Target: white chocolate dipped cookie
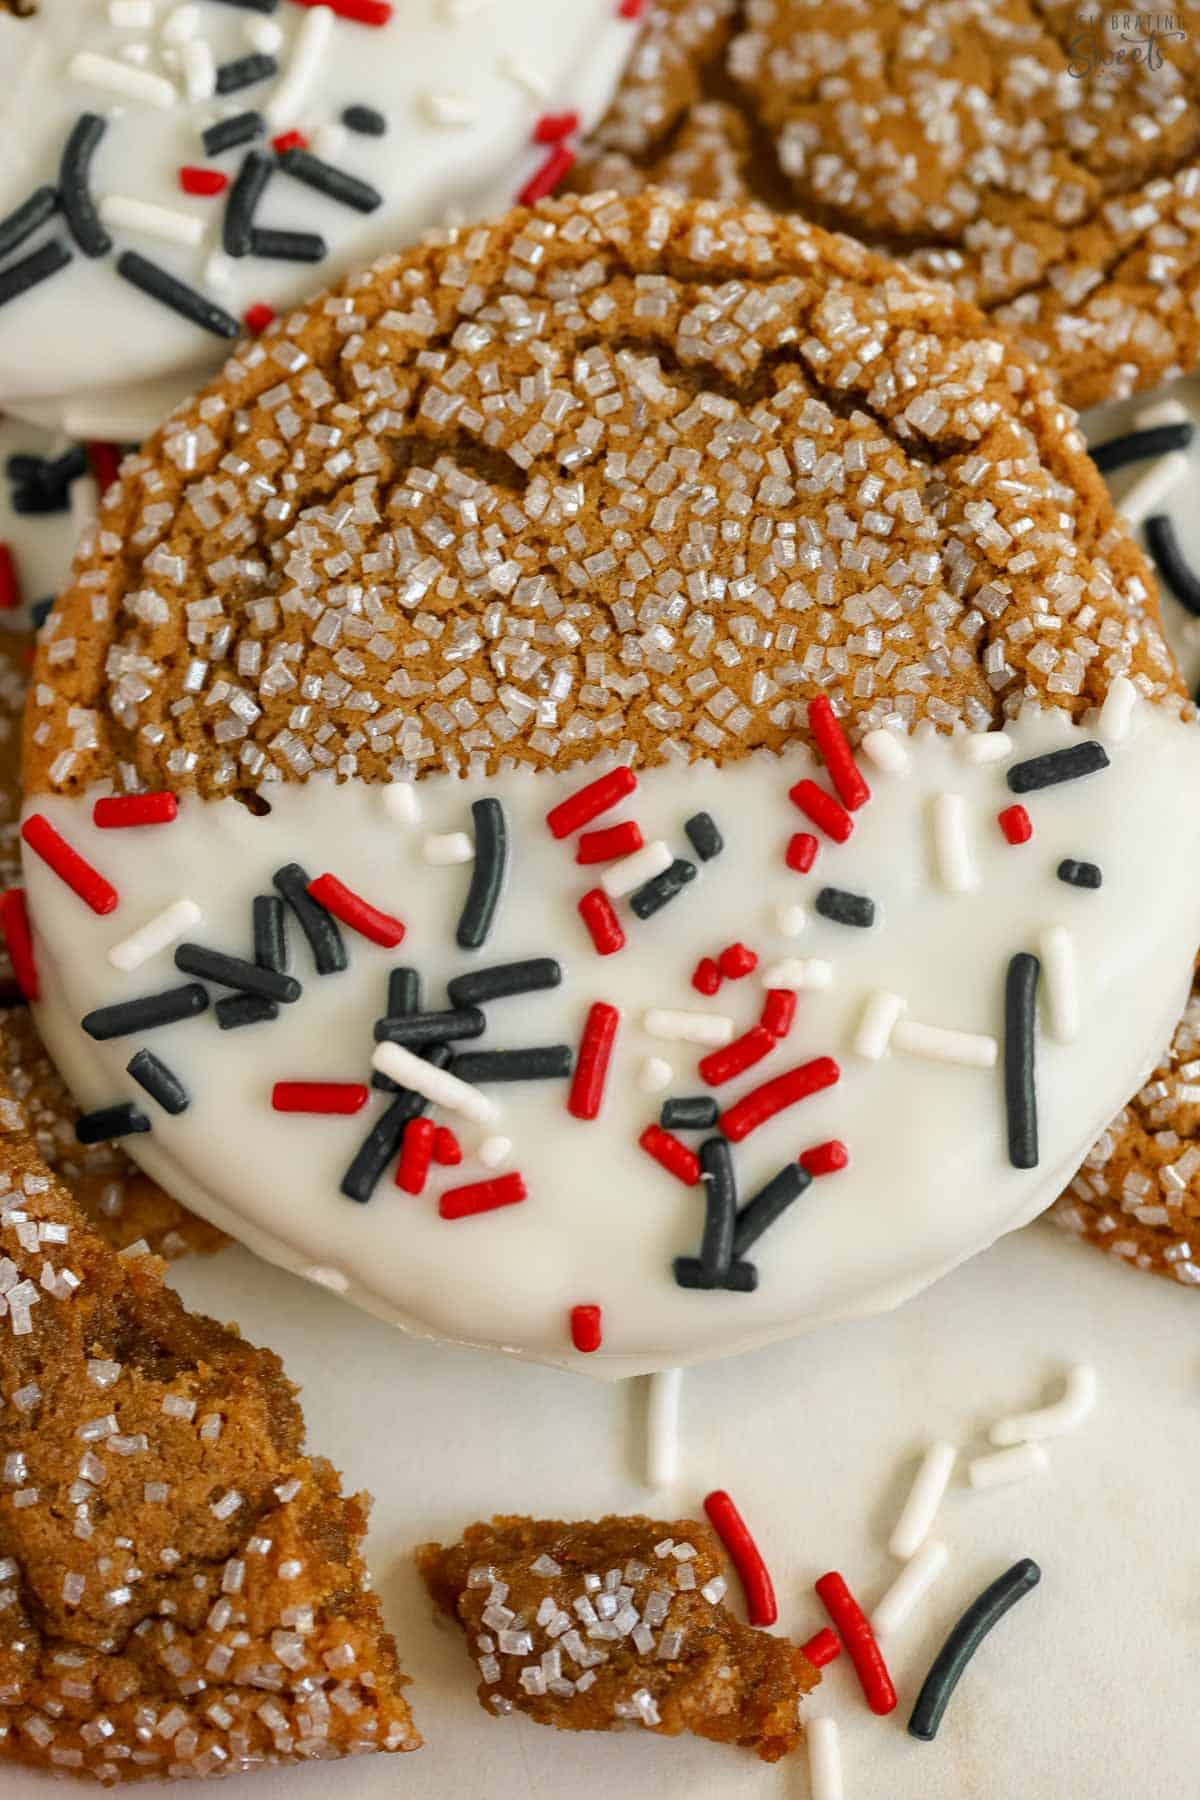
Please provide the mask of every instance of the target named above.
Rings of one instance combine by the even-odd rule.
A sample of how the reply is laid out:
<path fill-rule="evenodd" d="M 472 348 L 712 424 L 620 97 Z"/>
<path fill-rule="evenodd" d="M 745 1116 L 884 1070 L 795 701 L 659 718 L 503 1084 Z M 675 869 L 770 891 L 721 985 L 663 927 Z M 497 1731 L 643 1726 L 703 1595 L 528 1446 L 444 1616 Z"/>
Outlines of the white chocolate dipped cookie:
<path fill-rule="evenodd" d="M 136 440 L 220 366 L 234 338 L 314 288 L 450 219 L 485 215 L 549 189 L 569 165 L 578 136 L 601 116 L 637 34 L 636 7 L 608 0 L 273 0 L 43 0 L 29 17 L 0 13 L 0 406 L 85 438 Z"/>
<path fill-rule="evenodd" d="M 900 1300 L 1048 1204 L 1165 1042 L 1187 987 L 1200 830 L 1186 804 L 1200 743 L 1157 621 L 1147 569 L 1046 381 L 953 295 L 798 221 L 652 195 L 554 202 L 405 254 L 280 323 L 124 467 L 42 636 L 27 731 L 26 877 L 46 1039 L 98 1135 L 113 1134 L 172 1192 L 270 1257 L 417 1331 L 618 1375 L 726 1352 Z"/>

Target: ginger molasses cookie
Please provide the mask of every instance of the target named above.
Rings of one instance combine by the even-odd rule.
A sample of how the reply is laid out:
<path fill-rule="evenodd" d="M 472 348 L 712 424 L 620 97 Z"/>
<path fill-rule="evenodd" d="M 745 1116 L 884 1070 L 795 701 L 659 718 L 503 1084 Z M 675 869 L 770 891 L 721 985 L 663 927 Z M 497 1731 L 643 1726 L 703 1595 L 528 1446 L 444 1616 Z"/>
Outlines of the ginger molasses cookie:
<path fill-rule="evenodd" d="M 82 436 L 136 440 L 223 361 L 233 340 L 313 288 L 449 219 L 484 214 L 548 191 L 570 164 L 578 133 L 598 121 L 637 35 L 636 9 L 616 0 L 435 0 L 416 6 L 377 0 L 168 7 L 89 0 L 42 0 L 30 18 L 0 17 L 0 405 Z"/>
<path fill-rule="evenodd" d="M 508 1516 L 470 1525 L 456 1545 L 424 1544 L 416 1550 L 418 1566 L 435 1604 L 462 1628 L 479 1672 L 478 1702 L 492 1716 L 519 1712 L 546 1726 L 573 1731 L 645 1730 L 672 1738 L 686 1731 L 719 1743 L 739 1745 L 774 1763 L 802 1741 L 798 1704 L 820 1682 L 819 1671 L 798 1646 L 742 1623 L 723 1602 L 728 1587 L 718 1538 L 711 1526 L 693 1519 L 664 1522 L 636 1515 L 571 1522 Z"/>
<path fill-rule="evenodd" d="M 273 1762 L 306 1762 L 420 1745 L 402 1689 L 407 1685 L 361 1558 L 368 1497 L 346 1495 L 332 1466 L 304 1453 L 304 1418 L 277 1356 L 243 1341 L 233 1328 L 185 1311 L 143 1245 L 119 1257 L 96 1235 L 22 1133 L 11 1101 L 0 1097 L 0 1331 L 4 1342 L 0 1436 L 6 1478 L 0 1505 L 0 1759 L 106 1781 L 223 1775 Z"/>
<path fill-rule="evenodd" d="M 765 1341 L 819 1320 L 892 1304 L 1049 1203 L 1170 1034 L 1191 970 L 1200 825 L 1189 802 L 1200 738 L 1160 634 L 1148 571 L 1045 377 L 954 293 L 800 221 L 653 194 L 556 202 L 443 235 L 289 314 L 125 465 L 40 641 L 26 736 L 25 868 L 44 1037 L 83 1108 L 82 1137 L 118 1141 L 171 1192 L 254 1247 L 413 1329 L 618 1374 Z"/>
<path fill-rule="evenodd" d="M 1166 13 L 1079 5 L 1077 0 L 935 0 L 918 5 L 868 0 L 665 0 L 650 9 L 646 32 L 610 111 L 590 140 L 578 176 L 585 185 L 630 187 L 661 180 L 691 194 L 753 195 L 851 233 L 952 284 L 1004 323 L 1029 354 L 1051 366 L 1069 403 L 1085 407 L 1195 367 L 1200 358 L 1200 9 L 1192 2 Z"/>

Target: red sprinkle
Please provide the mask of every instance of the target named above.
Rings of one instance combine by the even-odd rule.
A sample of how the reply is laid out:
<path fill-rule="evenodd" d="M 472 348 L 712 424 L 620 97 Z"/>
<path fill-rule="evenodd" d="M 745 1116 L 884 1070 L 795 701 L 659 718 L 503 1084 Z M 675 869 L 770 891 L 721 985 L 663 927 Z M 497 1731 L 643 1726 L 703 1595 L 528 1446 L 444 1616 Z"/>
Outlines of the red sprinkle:
<path fill-rule="evenodd" d="M 182 191 L 190 195 L 213 197 L 224 191 L 229 186 L 229 176 L 220 170 L 192 165 L 186 165 L 179 168 L 179 181 Z"/>
<path fill-rule="evenodd" d="M 243 314 L 243 324 L 250 333 L 257 335 L 264 331 L 273 321 L 276 316 L 274 308 L 265 302 L 257 302 L 250 305 Z"/>
<path fill-rule="evenodd" d="M 177 800 L 173 793 L 166 791 L 156 791 L 141 794 L 101 797 L 94 803 L 93 822 L 98 828 L 110 829 L 160 824 L 174 821 L 177 815 Z"/>
<path fill-rule="evenodd" d="M 410 1119 L 404 1130 L 400 1155 L 395 1175 L 395 1185 L 406 1192 L 416 1195 L 423 1191 L 428 1175 L 436 1132 L 435 1123 L 424 1117 Z"/>
<path fill-rule="evenodd" d="M 759 1023 L 777 1039 L 785 1037 L 791 1029 L 797 1006 L 797 995 L 793 989 L 767 989 Z"/>
<path fill-rule="evenodd" d="M 789 798 L 808 818 L 837 842 L 845 842 L 853 830 L 853 821 L 838 801 L 812 780 L 805 778 L 789 789 Z"/>
<path fill-rule="evenodd" d="M 704 957 L 697 965 L 691 977 L 691 984 L 701 994 L 710 997 L 716 994 L 722 984 L 723 976 L 717 963 L 712 957 Z"/>
<path fill-rule="evenodd" d="M 271 141 L 273 150 L 280 154 L 294 148 L 307 149 L 309 141 L 305 134 L 295 128 L 276 135 Z"/>
<path fill-rule="evenodd" d="M 600 1348 L 602 1341 L 602 1319 L 601 1308 L 594 1304 L 581 1304 L 572 1308 L 570 1318 L 572 1341 L 576 1350 L 585 1354 L 593 1353 Z"/>
<path fill-rule="evenodd" d="M 552 149 L 546 159 L 518 192 L 517 204 L 531 206 L 541 199 L 549 195 L 572 167 L 576 159 L 575 151 L 563 142 Z"/>
<path fill-rule="evenodd" d="M 439 1215 L 445 1220 L 455 1220 L 487 1212 L 522 1202 L 528 1197 L 523 1175 L 516 1171 L 494 1178 L 446 1190 L 439 1200 Z"/>
<path fill-rule="evenodd" d="M 462 1162 L 462 1151 L 454 1132 L 448 1127 L 440 1125 L 436 1127 L 433 1142 L 433 1161 L 440 1166 L 456 1166 Z"/>
<path fill-rule="evenodd" d="M 584 833 L 577 842 L 576 860 L 580 865 L 609 861 L 630 854 L 642 848 L 644 841 L 640 828 L 635 821 L 626 821 L 606 828 Z"/>
<path fill-rule="evenodd" d="M 716 1086 L 723 1084 L 755 1064 L 776 1048 L 777 1040 L 771 1031 L 757 1024 L 740 1037 L 703 1057 L 698 1064 L 698 1072 L 707 1085 Z"/>
<path fill-rule="evenodd" d="M 567 1110 L 575 1117 L 585 1121 L 596 1118 L 601 1107 L 612 1049 L 620 1016 L 618 1010 L 607 1003 L 597 1001 L 590 1006 L 586 1019 L 567 1102 Z"/>
<path fill-rule="evenodd" d="M 619 0 L 617 11 L 619 17 L 626 20 L 636 20 L 640 18 L 644 8 L 645 0 Z"/>
<path fill-rule="evenodd" d="M 113 885 L 65 841 L 45 816 L 39 813 L 26 818 L 21 828 L 22 838 L 72 890 L 97 914 L 104 915 L 113 911 L 118 903 L 118 894 Z"/>
<path fill-rule="evenodd" d="M 121 459 L 121 450 L 117 444 L 102 440 L 89 440 L 85 446 L 92 474 L 96 482 L 99 494 L 103 495 L 117 478 Z"/>
<path fill-rule="evenodd" d="M 848 740 L 827 696 L 819 695 L 809 702 L 808 725 L 837 793 L 846 808 L 851 811 L 858 810 L 870 797 L 870 790 L 855 761 Z"/>
<path fill-rule="evenodd" d="M 21 592 L 14 557 L 10 546 L 0 540 L 0 610 L 13 610 L 21 605 Z"/>
<path fill-rule="evenodd" d="M 569 835 L 612 807 L 637 788 L 637 776 L 628 765 L 620 765 L 570 795 L 546 813 L 546 822 L 553 836 L 560 839 Z"/>
<path fill-rule="evenodd" d="M 841 1642 L 830 1627 L 823 1627 L 801 1647 L 801 1652 L 814 1667 L 822 1668 L 834 1661 L 841 1652 Z"/>
<path fill-rule="evenodd" d="M 849 1165 L 849 1154 L 845 1144 L 839 1140 L 829 1140 L 803 1151 L 798 1158 L 799 1165 L 811 1176 L 816 1177 L 837 1172 Z"/>
<path fill-rule="evenodd" d="M 1032 836 L 1033 828 L 1028 812 L 1023 805 L 1015 804 L 1000 811 L 997 816 L 998 823 L 1009 845 L 1018 845 L 1028 842 Z"/>
<path fill-rule="evenodd" d="M 279 1112 L 290 1113 L 347 1115 L 357 1113 L 367 1102 L 369 1091 L 364 1084 L 344 1082 L 309 1081 L 281 1081 L 275 1083 L 272 1090 L 272 1109 Z"/>
<path fill-rule="evenodd" d="M 595 888 L 584 894 L 578 902 L 578 910 L 588 930 L 598 954 L 605 956 L 621 950 L 625 943 L 624 934 L 616 914 L 608 897 L 601 888 Z"/>
<path fill-rule="evenodd" d="M 380 27 L 388 23 L 392 15 L 393 7 L 389 0 L 295 0 L 296 4 L 307 6 L 327 4 L 336 15 L 350 21 L 373 27 Z"/>
<path fill-rule="evenodd" d="M 755 1626 L 769 1627 L 777 1621 L 778 1611 L 772 1582 L 764 1560 L 745 1522 L 728 1493 L 723 1490 L 714 1490 L 704 1498 L 704 1510 L 734 1565 L 744 1588 L 749 1622 Z"/>
<path fill-rule="evenodd" d="M 18 986 L 26 1001 L 36 1001 L 40 995 L 40 987 L 33 949 L 32 937 L 24 890 L 18 886 L 5 890 L 0 896 L 0 925 Z"/>
<path fill-rule="evenodd" d="M 393 948 L 401 943 L 405 935 L 403 922 L 369 904 L 332 874 L 324 873 L 308 884 L 308 894 L 344 923 L 372 941 L 386 948 Z"/>
<path fill-rule="evenodd" d="M 786 866 L 799 873 L 807 873 L 813 865 L 819 847 L 817 839 L 810 833 L 801 832 L 793 835 L 789 840 L 785 854 Z"/>
<path fill-rule="evenodd" d="M 534 142 L 540 144 L 553 144 L 573 134 L 579 127 L 579 114 L 573 110 L 557 114 L 545 113 L 536 122 L 532 136 Z"/>
<path fill-rule="evenodd" d="M 843 1577 L 838 1572 L 828 1572 L 815 1582 L 815 1588 L 850 1657 L 871 1710 L 880 1716 L 890 1713 L 897 1704 L 896 1692 L 869 1622 L 851 1593 Z"/>
<path fill-rule="evenodd" d="M 701 1171 L 698 1155 L 679 1139 L 656 1124 L 650 1124 L 641 1134 L 638 1140 L 639 1145 L 664 1168 L 688 1186 L 694 1186 L 699 1182 Z"/>
<path fill-rule="evenodd" d="M 721 1116 L 720 1129 L 732 1142 L 740 1141 L 780 1111 L 839 1081 L 841 1069 L 831 1057 L 820 1057 L 798 1066 L 755 1088 Z"/>
<path fill-rule="evenodd" d="M 718 964 L 722 975 L 730 979 L 738 979 L 750 974 L 758 965 L 758 955 L 742 942 L 734 942 L 719 953 Z"/>

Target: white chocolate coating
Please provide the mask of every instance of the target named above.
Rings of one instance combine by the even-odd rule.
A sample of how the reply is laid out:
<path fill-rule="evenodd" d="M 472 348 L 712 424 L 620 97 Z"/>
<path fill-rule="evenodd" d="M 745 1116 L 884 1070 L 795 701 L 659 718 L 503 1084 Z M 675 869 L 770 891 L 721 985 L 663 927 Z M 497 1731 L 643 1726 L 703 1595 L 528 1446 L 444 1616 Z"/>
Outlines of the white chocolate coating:
<path fill-rule="evenodd" d="M 116 253 L 135 248 L 239 318 L 252 302 L 280 309 L 353 267 L 411 242 L 432 225 L 504 211 L 550 152 L 530 138 L 539 115 L 575 111 L 584 131 L 601 116 L 636 36 L 637 25 L 619 17 L 616 0 L 488 0 L 470 8 L 445 0 L 394 0 L 391 19 L 376 29 L 283 0 L 268 22 L 281 33 L 276 76 L 221 96 L 188 97 L 184 53 L 207 44 L 217 66 L 252 53 L 263 15 L 214 0 L 201 0 L 191 45 L 171 42 L 179 7 L 161 4 L 149 29 L 113 25 L 105 0 L 43 0 L 29 20 L 0 11 L 0 218 L 39 186 L 56 181 L 62 147 L 77 116 L 87 109 L 110 122 L 92 161 L 91 191 L 102 211 L 110 198 L 162 207 L 201 231 L 193 245 L 113 224 L 114 252 L 92 261 L 77 251 L 70 267 L 0 310 L 0 406 L 83 437 L 138 438 L 222 363 L 230 346 L 139 293 L 115 274 Z M 257 212 L 258 225 L 321 233 L 330 253 L 316 265 L 221 254 L 222 197 L 191 197 L 181 191 L 177 171 L 186 164 L 236 174 L 247 146 L 206 158 L 199 135 L 208 124 L 249 110 L 267 114 L 267 136 L 299 128 L 317 154 L 380 190 L 384 203 L 369 215 L 350 210 L 277 171 Z M 162 107 L 70 75 L 79 53 L 170 84 L 175 98 Z M 357 102 L 384 113 L 388 132 L 378 137 L 352 133 L 339 123 L 343 109 Z M 69 235 L 58 216 L 14 253 L 22 256 L 48 237 Z M 310 39 L 319 51 L 310 79 L 300 80 Z M 144 68 L 123 59 L 138 43 L 147 47 Z"/>
<path fill-rule="evenodd" d="M 786 789 L 813 766 L 806 752 L 645 773 L 619 813 L 687 855 L 683 820 L 703 806 L 716 818 L 727 847 L 675 901 L 644 923 L 619 901 L 627 948 L 597 958 L 574 908 L 596 876 L 544 827 L 544 813 L 587 776 L 509 773 L 485 784 L 435 775 L 418 784 L 419 820 L 391 819 L 381 789 L 354 782 L 272 786 L 270 816 L 184 796 L 175 825 L 122 832 L 96 830 L 89 798 L 39 797 L 33 804 L 118 885 L 120 906 L 98 919 L 28 851 L 24 860 L 43 991 L 37 1017 L 52 1052 L 85 1108 L 133 1098 L 153 1117 L 153 1132 L 126 1141 L 150 1175 L 264 1255 L 319 1280 L 408 1329 L 617 1376 L 735 1351 L 833 1319 L 892 1306 L 1047 1205 L 1156 1056 L 1177 1015 L 1194 951 L 1200 812 L 1180 802 L 1200 777 L 1200 734 L 1162 709 L 1139 704 L 1105 771 L 1023 797 L 1035 826 L 1030 844 L 1008 846 L 995 816 L 1011 799 L 1003 763 L 971 763 L 958 739 L 918 733 L 908 774 L 871 773 L 873 793 L 846 845 L 824 842 L 809 876 L 787 870 L 782 853 L 796 820 Z M 462 1128 L 463 1165 L 435 1171 L 420 1198 L 397 1191 L 389 1168 L 366 1206 L 343 1198 L 338 1183 L 384 1098 L 352 1118 L 274 1115 L 269 1094 L 276 1079 L 366 1080 L 389 969 L 404 963 L 422 970 L 425 1007 L 443 1006 L 445 981 L 463 969 L 548 953 L 564 963 L 562 987 L 491 1004 L 486 1035 L 466 1049 L 577 1042 L 589 1003 L 606 999 L 622 1012 L 603 1111 L 592 1123 L 570 1117 L 562 1080 L 494 1085 L 499 1120 Z M 662 1100 L 645 1092 L 642 1068 L 664 1046 L 642 1029 L 648 1007 L 731 1012 L 741 1033 L 759 1018 L 763 970 L 794 950 L 777 918 L 798 897 L 809 903 L 802 952 L 832 964 L 832 984 L 801 991 L 792 1032 L 765 1060 L 716 1092 L 722 1106 L 804 1060 L 832 1054 L 842 1066 L 841 1082 L 784 1112 L 733 1148 L 743 1201 L 807 1146 L 838 1137 L 849 1147 L 849 1169 L 817 1180 L 748 1253 L 760 1273 L 757 1293 L 683 1291 L 672 1278 L 673 1257 L 697 1253 L 703 1221 L 702 1189 L 683 1186 L 636 1145 Z M 213 1016 L 100 1044 L 79 1029 L 86 1010 L 180 982 L 167 951 L 128 977 L 111 968 L 108 948 L 175 899 L 190 896 L 205 912 L 199 942 L 248 954 L 251 897 L 293 859 L 315 875 L 327 869 L 407 924 L 405 943 L 389 953 L 348 932 L 350 970 L 318 979 L 295 925 L 289 926 L 303 997 L 274 1023 L 221 1033 Z M 1007 1158 L 1002 1066 L 986 1069 L 889 1051 L 869 1061 L 852 1049 L 866 997 L 878 988 L 899 993 L 920 1022 L 1002 1039 L 1005 965 L 1055 924 L 1069 929 L 1077 951 L 1081 1032 L 1070 1044 L 1037 1029 L 1040 1165 L 1021 1172 Z M 471 868 L 428 866 L 424 837 L 462 828 L 482 792 L 503 800 L 513 844 L 509 883 L 484 950 L 459 952 L 452 936 Z M 449 1222 L 437 1216 L 437 1194 L 487 1175 L 476 1153 L 494 1135 L 510 1137 L 529 1199 L 485 1216 Z M 953 895 L 940 884 L 930 822 L 932 797 L 951 788 L 962 795 L 979 886 Z M 123 1072 L 143 1043 L 167 1061 L 194 1096 L 187 1112 L 169 1119 Z M 759 952 L 761 969 L 702 1002 L 688 979 L 697 961 L 738 938 Z M 1057 714 L 1026 714 L 1009 726 L 1016 760 L 1087 736 Z M 864 931 L 830 922 L 811 905 L 825 883 L 874 898 L 877 923 Z M 570 1350 L 569 1309 L 587 1302 L 603 1307 L 604 1348 L 585 1358 Z M 703 1047 L 673 1043 L 671 1094 L 705 1093 L 695 1068 Z M 1104 886 L 1080 891 L 1055 878 L 1064 856 L 1099 862 Z"/>

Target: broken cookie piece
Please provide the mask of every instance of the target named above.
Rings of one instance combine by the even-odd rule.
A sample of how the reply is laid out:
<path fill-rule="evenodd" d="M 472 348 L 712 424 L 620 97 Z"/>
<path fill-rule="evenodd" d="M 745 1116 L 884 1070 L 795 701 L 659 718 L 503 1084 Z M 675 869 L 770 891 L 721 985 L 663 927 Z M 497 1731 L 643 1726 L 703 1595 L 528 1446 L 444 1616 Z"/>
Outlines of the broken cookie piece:
<path fill-rule="evenodd" d="M 270 1763 L 316 1761 L 377 1750 L 409 1750 L 421 1743 L 401 1690 L 406 1683 L 361 1559 L 367 1497 L 343 1495 L 335 1469 L 303 1453 L 303 1416 L 277 1356 L 243 1341 L 233 1328 L 188 1312 L 162 1281 L 162 1264 L 147 1254 L 116 1255 L 92 1230 L 25 1135 L 0 1135 L 0 1756 L 14 1762 L 117 1780 L 225 1775 Z"/>
<path fill-rule="evenodd" d="M 726 1587 L 718 1541 L 709 1526 L 693 1520 L 662 1522 L 639 1516 L 572 1522 L 504 1516 L 470 1526 L 456 1545 L 425 1544 L 415 1552 L 419 1570 L 438 1606 L 461 1625 L 478 1664 L 480 1705 L 498 1714 L 519 1710 L 540 1723 L 568 1730 L 612 1730 L 633 1724 L 670 1737 L 684 1732 L 753 1750 L 765 1761 L 776 1761 L 801 1742 L 797 1703 L 821 1679 L 798 1647 L 740 1623 L 723 1604 Z"/>

